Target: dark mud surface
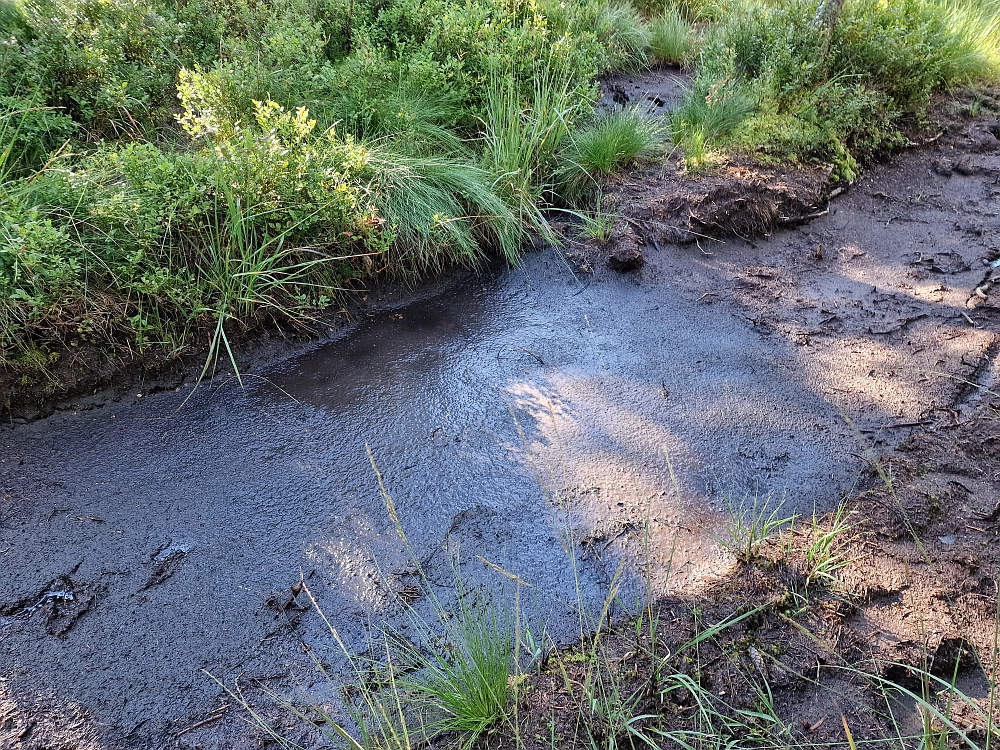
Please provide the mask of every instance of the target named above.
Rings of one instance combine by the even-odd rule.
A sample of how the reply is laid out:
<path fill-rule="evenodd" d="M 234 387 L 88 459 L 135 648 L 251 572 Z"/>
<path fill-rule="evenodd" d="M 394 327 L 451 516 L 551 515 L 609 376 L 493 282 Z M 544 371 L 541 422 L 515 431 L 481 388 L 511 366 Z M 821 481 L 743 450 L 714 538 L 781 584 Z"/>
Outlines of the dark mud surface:
<path fill-rule="evenodd" d="M 137 389 L 127 399 L 0 431 L 0 746 L 100 748 L 253 747 L 258 738 L 205 670 L 231 684 L 237 677 L 255 702 L 263 692 L 320 691 L 309 653 L 335 665 L 340 660 L 316 612 L 292 592 L 302 575 L 351 648 L 364 649 L 370 621 L 400 621 L 405 601 L 420 595 L 365 452 L 369 445 L 416 554 L 443 595 L 453 589 L 456 554 L 463 579 L 501 600 L 513 594 L 507 579 L 476 557 L 501 566 L 538 588 L 524 604 L 533 622 L 564 641 L 572 636 L 575 589 L 567 549 L 580 561 L 584 596 L 599 601 L 620 560 L 635 561 L 649 529 L 653 584 L 658 594 L 702 593 L 730 572 L 731 562 L 712 541 L 723 505 L 771 496 L 791 510 L 830 509 L 865 483 L 866 446 L 893 447 L 919 428 L 960 418 L 978 391 L 968 385 L 996 377 L 998 316 L 989 263 L 1000 256 L 997 150 L 972 148 L 988 129 L 977 125 L 900 159 L 857 185 L 812 223 L 753 242 L 736 239 L 677 245 L 636 225 L 629 228 L 645 258 L 643 270 L 622 276 L 605 268 L 607 248 L 575 245 L 567 260 L 554 250 L 530 254 L 522 269 L 456 276 L 428 296 L 374 313 L 337 338 L 250 373 L 243 391 L 233 378 L 218 378 L 186 401 L 191 385 L 150 396 Z"/>
<path fill-rule="evenodd" d="M 691 79 L 690 73 L 669 66 L 639 75 L 631 74 L 617 74 L 605 77 L 600 83 L 600 98 L 597 107 L 607 110 L 613 110 L 621 108 L 635 108 L 651 115 L 666 115 L 681 104 L 686 88 L 690 85 Z"/>
<path fill-rule="evenodd" d="M 651 730 L 686 732 L 696 728 L 694 696 L 671 681 L 671 674 L 684 675 L 707 690 L 706 701 L 741 727 L 734 735 L 780 736 L 777 747 L 849 747 L 846 726 L 854 743 L 871 742 L 874 747 L 922 747 L 924 724 L 914 698 L 941 692 L 934 727 L 940 732 L 950 721 L 951 741 L 938 746 L 989 747 L 987 723 L 991 709 L 996 737 L 996 707 L 989 697 L 1000 667 L 997 645 L 997 583 L 1000 577 L 1000 395 L 982 392 L 959 413 L 940 415 L 892 451 L 881 453 L 866 474 L 870 488 L 845 504 L 840 512 L 817 520 L 801 518 L 764 542 L 754 555 L 700 591 L 663 597 L 650 608 L 657 625 L 654 636 L 637 626 L 606 631 L 598 641 L 551 655 L 520 689 L 517 742 L 499 737 L 490 747 L 588 747 L 588 737 L 608 731 L 608 724 L 577 710 L 582 692 L 566 686 L 583 684 L 598 669 L 621 684 L 621 694 L 638 696 L 633 728 L 655 737 Z M 817 577 L 808 555 L 817 539 L 832 539 L 835 568 L 829 577 Z M 701 642 L 695 659 L 685 645 L 715 624 L 733 623 Z M 740 717 L 739 711 L 758 713 L 770 702 L 777 724 Z"/>

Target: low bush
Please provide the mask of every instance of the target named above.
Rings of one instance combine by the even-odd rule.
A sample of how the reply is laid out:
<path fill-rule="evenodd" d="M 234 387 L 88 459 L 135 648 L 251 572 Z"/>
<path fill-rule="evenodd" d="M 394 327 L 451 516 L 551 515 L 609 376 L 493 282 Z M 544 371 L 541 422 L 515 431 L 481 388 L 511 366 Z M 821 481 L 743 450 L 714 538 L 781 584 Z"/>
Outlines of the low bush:
<path fill-rule="evenodd" d="M 838 176 L 853 180 L 859 161 L 906 142 L 898 128 L 902 118 L 919 118 L 934 92 L 1000 74 L 1000 6 L 991 0 L 979 3 L 963 0 L 904 0 L 888 3 L 877 0 L 855 0 L 846 3 L 838 23 L 830 31 L 816 20 L 816 3 L 810 0 L 778 0 L 769 3 L 746 0 L 735 7 L 703 46 L 695 82 L 686 101 L 673 117 L 673 130 L 681 144 L 701 140 L 777 158 L 834 163 Z"/>

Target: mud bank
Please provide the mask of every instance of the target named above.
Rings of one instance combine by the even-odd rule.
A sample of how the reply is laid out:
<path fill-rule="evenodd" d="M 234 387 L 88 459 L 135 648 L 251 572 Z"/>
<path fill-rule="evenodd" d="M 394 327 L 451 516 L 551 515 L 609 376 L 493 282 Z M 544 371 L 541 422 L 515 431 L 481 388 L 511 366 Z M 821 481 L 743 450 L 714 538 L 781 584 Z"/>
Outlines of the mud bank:
<path fill-rule="evenodd" d="M 521 269 L 454 278 L 439 296 L 373 314 L 342 336 L 236 382 L 222 377 L 187 400 L 190 388 L 132 398 L 91 411 L 68 412 L 0 432 L 0 746 L 130 748 L 255 746 L 256 739 L 205 671 L 254 691 L 318 690 L 309 653 L 335 665 L 339 659 L 315 612 L 298 606 L 289 589 L 304 575 L 351 646 L 364 649 L 369 622 L 400 621 L 410 587 L 406 555 L 380 498 L 365 446 L 370 446 L 414 549 L 443 594 L 452 589 L 456 553 L 465 580 L 503 599 L 507 580 L 476 558 L 488 559 L 546 592 L 525 605 L 537 627 L 568 639 L 575 586 L 566 550 L 580 560 L 585 595 L 599 599 L 621 560 L 635 560 L 649 528 L 653 586 L 659 594 L 701 592 L 731 567 L 710 539 L 724 504 L 771 496 L 791 510 L 830 509 L 858 486 L 865 443 L 892 447 L 926 422 L 962 410 L 972 383 L 994 371 L 998 322 L 988 263 L 997 258 L 997 154 L 981 153 L 969 175 L 934 167 L 940 152 L 913 153 L 857 187 L 811 224 L 755 242 L 649 243 L 641 272 L 619 276 L 593 261 L 594 274 L 576 273 L 556 250 L 533 253 Z"/>

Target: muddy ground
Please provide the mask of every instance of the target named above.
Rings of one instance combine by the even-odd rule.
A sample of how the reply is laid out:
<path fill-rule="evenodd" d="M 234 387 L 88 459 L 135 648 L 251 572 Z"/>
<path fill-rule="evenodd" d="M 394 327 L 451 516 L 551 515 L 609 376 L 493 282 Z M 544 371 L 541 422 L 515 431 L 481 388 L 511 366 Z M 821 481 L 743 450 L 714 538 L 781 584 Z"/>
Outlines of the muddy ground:
<path fill-rule="evenodd" d="M 316 613 L 292 597 L 291 587 L 305 575 L 352 648 L 364 649 L 369 622 L 404 623 L 406 602 L 426 603 L 379 495 L 364 446 L 371 446 L 416 552 L 442 597 L 452 588 L 457 549 L 463 578 L 502 599 L 514 592 L 481 555 L 546 592 L 525 605 L 527 616 L 564 645 L 572 640 L 576 586 L 565 554 L 579 559 L 585 605 L 600 604 L 620 561 L 652 560 L 647 579 L 682 637 L 692 602 L 720 617 L 752 600 L 781 602 L 800 581 L 794 557 L 740 566 L 717 543 L 727 503 L 743 507 L 765 497 L 801 514 L 832 510 L 846 497 L 857 512 L 856 553 L 826 600 L 793 619 L 830 647 L 827 655 L 771 607 L 769 616 L 730 633 L 743 647 L 713 646 L 739 660 L 777 640 L 791 644 L 780 668 L 789 673 L 839 660 L 912 659 L 963 638 L 982 655 L 994 618 L 997 452 L 995 401 L 984 390 L 996 382 L 999 321 L 991 262 L 1000 257 L 1000 148 L 993 119 L 955 124 L 924 147 L 901 155 L 831 201 L 820 170 L 783 175 L 740 163 L 692 181 L 669 164 L 646 168 L 613 189 L 623 216 L 611 247 L 573 237 L 567 250 L 532 253 L 521 270 L 456 275 L 412 298 L 372 294 L 373 310 L 351 329 L 252 366 L 244 391 L 226 376 L 197 390 L 180 377 L 161 393 L 122 386 L 110 396 L 66 401 L 50 419 L 3 427 L 0 442 L 0 746 L 88 748 L 255 747 L 261 738 L 204 669 L 265 705 L 264 692 L 320 694 L 310 653 L 336 666 L 338 658 Z M 780 693 L 789 720 L 808 723 L 816 737 L 838 738 L 834 710 L 790 679 Z M 880 722 L 857 694 L 843 706 L 863 736 Z M 622 275 L 607 268 L 609 256 L 622 250 L 643 256 L 641 268 Z M 633 571 L 623 601 L 638 601 L 647 581 Z M 537 684 L 536 719 L 559 691 Z M 719 684 L 744 672 L 719 659 Z M 872 468 L 893 467 L 893 493 Z"/>
<path fill-rule="evenodd" d="M 587 747 L 594 738 L 605 743 L 616 728 L 618 746 L 629 746 L 624 728 L 588 711 L 583 685 L 594 683 L 596 673 L 634 703 L 628 716 L 644 717 L 631 726 L 640 733 L 702 731 L 695 695 L 671 682 L 670 673 L 684 674 L 711 693 L 714 711 L 736 720 L 741 710 L 766 715 L 769 701 L 779 722 L 745 718 L 727 732 L 721 719 L 714 726 L 732 739 L 789 746 L 848 747 L 847 725 L 854 743 L 875 742 L 877 747 L 924 747 L 923 719 L 912 696 L 934 696 L 954 684 L 961 695 L 935 703 L 945 718 L 935 718 L 933 728 L 950 730 L 951 739 L 938 747 L 986 747 L 987 717 L 994 710 L 994 742 L 998 716 L 988 688 L 998 669 L 997 610 L 1000 521 L 1000 396 L 990 394 L 959 414 L 944 416 L 873 462 L 864 480 L 870 488 L 845 504 L 834 552 L 837 568 L 831 579 L 816 579 L 806 553 L 812 541 L 833 529 L 834 519 L 799 519 L 775 534 L 753 555 L 697 594 L 662 597 L 649 610 L 657 628 L 610 628 L 595 642 L 547 656 L 519 687 L 517 740 L 487 737 L 489 747 Z M 734 622 L 693 649 L 686 645 L 717 624 Z"/>

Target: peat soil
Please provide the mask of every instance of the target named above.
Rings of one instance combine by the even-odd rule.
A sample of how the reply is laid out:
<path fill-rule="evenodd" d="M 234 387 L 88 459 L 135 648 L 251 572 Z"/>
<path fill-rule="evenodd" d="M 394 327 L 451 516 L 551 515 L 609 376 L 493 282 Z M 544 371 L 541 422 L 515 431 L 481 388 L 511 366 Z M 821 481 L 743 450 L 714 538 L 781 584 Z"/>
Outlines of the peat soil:
<path fill-rule="evenodd" d="M 428 588 L 449 602 L 457 575 L 501 603 L 513 599 L 515 586 L 485 560 L 533 585 L 520 604 L 537 633 L 544 627 L 558 645 L 574 640 L 578 591 L 586 608 L 599 608 L 621 562 L 628 566 L 617 621 L 642 604 L 647 586 L 662 603 L 665 639 L 684 636 L 695 603 L 708 621 L 747 604 L 774 603 L 735 648 L 705 644 L 757 666 L 747 644 L 782 640 L 784 666 L 769 672 L 777 691 L 789 672 L 872 655 L 910 660 L 963 637 L 983 655 L 995 612 L 998 449 L 995 397 L 1000 310 L 991 280 L 1000 251 L 1000 142 L 986 119 L 965 123 L 880 169 L 828 203 L 822 180 L 737 165 L 690 181 L 672 163 L 649 168 L 614 188 L 623 219 L 608 247 L 571 238 L 569 250 L 532 252 L 521 269 L 454 275 L 414 299 L 371 297 L 372 310 L 345 332 L 250 368 L 242 387 L 225 375 L 193 392 L 190 380 L 158 393 L 122 389 L 102 406 L 71 399 L 47 419 L 0 429 L 0 748 L 256 748 L 262 739 L 210 673 L 263 707 L 268 692 L 321 699 L 325 686 L 312 661 L 343 665 L 321 619 L 295 585 L 304 577 L 351 650 L 365 650 L 372 623 L 406 629 L 408 603 L 430 617 Z M 808 516 L 849 500 L 858 522 L 851 565 L 838 571 L 839 583 L 803 612 L 782 604 L 801 581 L 801 566 L 786 547 L 763 553 L 772 564 L 738 565 L 717 542 L 729 505 L 748 507 L 756 498 Z M 833 710 L 789 677 L 782 704 L 789 716 L 836 736 Z M 844 690 L 840 705 L 863 734 L 882 719 L 864 714 L 865 695 Z M 701 186 L 729 183 L 738 170 L 763 199 L 741 201 Z M 382 473 L 410 543 L 402 544 L 374 477 L 366 445 Z M 608 269 L 609 257 L 623 250 L 642 256 L 625 275 Z M 769 189 L 782 180 L 793 186 L 798 216 Z M 558 692 L 539 683 L 534 693 L 539 721 Z M 718 659 L 717 684 L 746 673 Z M 759 239 L 740 239 L 744 202 Z M 293 717 L 265 708 L 289 733 L 302 734 Z M 419 558 L 430 581 L 415 577 L 410 558 Z"/>

